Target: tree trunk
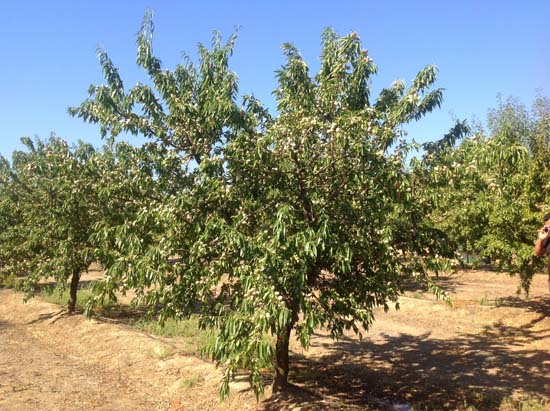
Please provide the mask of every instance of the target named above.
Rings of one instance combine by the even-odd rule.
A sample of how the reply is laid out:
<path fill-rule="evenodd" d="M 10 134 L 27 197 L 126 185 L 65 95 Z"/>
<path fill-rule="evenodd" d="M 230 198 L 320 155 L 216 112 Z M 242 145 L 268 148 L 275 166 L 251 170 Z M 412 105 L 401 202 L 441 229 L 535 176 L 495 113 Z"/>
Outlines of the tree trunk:
<path fill-rule="evenodd" d="M 274 363 L 275 367 L 275 376 L 273 384 L 273 393 L 285 390 L 288 385 L 289 361 L 289 345 L 290 335 L 292 328 L 292 324 L 288 324 L 283 330 L 281 330 L 277 336 L 275 351 L 275 359 Z"/>
<path fill-rule="evenodd" d="M 80 278 L 80 270 L 74 270 L 72 276 L 70 288 L 70 296 L 68 302 L 68 309 L 70 313 L 74 313 L 76 304 L 77 298 L 77 294 L 78 286 Z"/>

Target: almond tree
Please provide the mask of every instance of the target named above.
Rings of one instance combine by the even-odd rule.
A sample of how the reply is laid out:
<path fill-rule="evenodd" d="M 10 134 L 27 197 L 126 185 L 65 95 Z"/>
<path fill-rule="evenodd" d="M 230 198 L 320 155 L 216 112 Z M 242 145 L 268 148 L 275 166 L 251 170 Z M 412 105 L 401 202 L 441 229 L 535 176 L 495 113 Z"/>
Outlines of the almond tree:
<path fill-rule="evenodd" d="M 39 281 L 53 277 L 59 290 L 64 290 L 70 280 L 69 312 L 74 312 L 80 276 L 94 260 L 94 249 L 89 240 L 97 208 L 93 191 L 86 168 L 90 159 L 95 153 L 94 149 L 89 145 L 80 142 L 75 148 L 70 148 L 64 140 L 53 137 L 47 141 L 22 139 L 27 151 L 14 151 L 11 167 L 5 161 L 2 176 L 2 211 L 9 210 L 10 219 L 2 219 L 2 234 L 0 240 L 4 269 L 8 272 L 24 276 L 22 287 L 28 299 L 33 295 Z"/>
<path fill-rule="evenodd" d="M 457 144 L 453 144 L 462 138 L 462 133 L 456 140 L 449 139 L 426 145 L 426 151 L 421 167 L 427 178 L 423 183 L 434 198 L 432 220 L 464 251 L 477 255 L 480 260 L 489 262 L 501 270 L 520 276 L 520 288 L 528 292 L 533 274 L 541 269 L 541 261 L 533 256 L 533 244 L 537 231 L 542 224 L 542 216 L 547 212 L 550 144 L 548 99 L 539 96 L 531 113 L 511 98 L 500 103 L 498 108 L 491 111 L 488 118 L 489 130 L 480 129 Z"/>
<path fill-rule="evenodd" d="M 11 180 L 12 174 L 11 165 L 9 161 L 3 157 L 0 157 L 0 279 L 4 280 L 9 276 L 14 276 L 13 272 L 9 273 L 9 260 L 13 253 L 13 245 L 21 241 L 21 236 L 18 240 L 13 241 L 19 234 L 17 227 L 21 220 L 19 210 L 15 207 L 14 192 L 11 186 Z"/>
<path fill-rule="evenodd" d="M 140 299 L 161 308 L 160 319 L 171 316 L 182 317 L 199 310 L 202 326 L 217 330 L 218 337 L 207 353 L 225 369 L 221 393 L 227 395 L 229 381 L 238 368 L 249 369 L 251 384 L 258 395 L 263 389 L 261 370 L 272 359 L 275 370 L 273 389 L 277 391 L 287 387 L 290 364 L 289 343 L 293 331 L 305 349 L 315 328 L 327 328 L 336 339 L 348 328 L 359 334 L 374 321 L 376 307 L 388 308 L 402 294 L 404 282 L 413 279 L 425 283 L 439 295 L 426 273 L 443 253 L 440 232 L 425 220 L 425 205 L 417 196 L 404 163 L 410 148 L 401 127 L 438 107 L 442 98 L 441 89 L 431 90 L 437 70 L 430 65 L 418 74 L 409 88 L 397 81 L 375 98 L 370 93 L 370 82 L 377 69 L 355 33 L 340 38 L 331 29 L 324 32 L 320 71 L 313 77 L 297 49 L 287 43 L 283 48 L 287 61 L 277 73 L 277 115 L 273 117 L 251 96 L 238 105 L 237 78 L 228 65 L 235 37 L 223 44 L 216 34 L 211 50 L 200 45 L 197 65 L 188 59 L 173 70 L 164 69 L 152 52 L 153 21 L 147 13 L 138 37 L 137 61 L 150 79 L 127 90 L 105 50 L 98 53 L 107 84 L 90 87 L 90 98 L 69 112 L 99 126 L 106 137 L 125 132 L 143 135 L 151 140 L 149 158 L 154 169 L 157 198 L 138 210 L 133 221 L 101 231 L 104 239 L 114 244 L 112 263 L 106 267 L 105 290 L 128 282 L 141 289 Z"/>

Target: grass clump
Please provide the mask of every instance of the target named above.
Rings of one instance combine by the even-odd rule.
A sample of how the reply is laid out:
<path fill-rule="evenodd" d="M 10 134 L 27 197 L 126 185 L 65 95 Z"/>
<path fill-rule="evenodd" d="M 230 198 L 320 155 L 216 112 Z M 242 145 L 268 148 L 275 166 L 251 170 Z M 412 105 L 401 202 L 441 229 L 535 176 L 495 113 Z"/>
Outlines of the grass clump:
<path fill-rule="evenodd" d="M 0 273 L 0 288 L 16 288 L 18 280 L 17 280 L 16 276 L 12 273 L 13 274 Z"/>
<path fill-rule="evenodd" d="M 154 358 L 161 360 L 164 360 L 170 357 L 174 354 L 174 350 L 164 346 L 155 346 L 153 349 L 149 350 L 149 355 Z"/>
<path fill-rule="evenodd" d="M 487 306 L 500 307 L 505 306 L 505 301 L 503 298 L 499 298 L 497 297 L 493 300 L 489 299 L 486 293 L 482 298 L 478 300 L 478 303 L 483 306 Z"/>
<path fill-rule="evenodd" d="M 38 295 L 43 301 L 54 304 L 65 306 L 67 305 L 69 298 L 70 290 L 68 289 L 61 290 L 54 287 L 46 287 L 42 289 Z M 83 287 L 78 290 L 77 295 L 76 309 L 80 311 L 84 310 L 86 305 L 93 297 L 92 290 L 88 287 Z"/>
<path fill-rule="evenodd" d="M 488 306 L 490 305 L 490 301 L 487 296 L 487 294 L 486 294 L 479 300 L 479 304 L 483 306 Z"/>
<path fill-rule="evenodd" d="M 193 375 L 191 376 L 183 379 L 179 381 L 179 386 L 182 388 L 186 389 L 190 389 L 195 387 L 202 383 L 204 379 L 201 376 L 197 375 Z"/>
<path fill-rule="evenodd" d="M 506 398 L 501 405 L 501 411 L 545 411 L 550 409 L 550 401 L 544 398 L 540 397 L 532 397 L 530 396 L 517 399 L 514 399 L 510 397 Z"/>
<path fill-rule="evenodd" d="M 144 332 L 158 336 L 170 338 L 178 338 L 184 345 L 187 352 L 196 355 L 201 355 L 205 347 L 214 343 L 216 336 L 212 330 L 204 330 L 199 328 L 199 321 L 198 316 L 194 315 L 186 319 L 168 319 L 162 323 L 155 319 L 145 317 L 129 322 L 129 325 Z"/>

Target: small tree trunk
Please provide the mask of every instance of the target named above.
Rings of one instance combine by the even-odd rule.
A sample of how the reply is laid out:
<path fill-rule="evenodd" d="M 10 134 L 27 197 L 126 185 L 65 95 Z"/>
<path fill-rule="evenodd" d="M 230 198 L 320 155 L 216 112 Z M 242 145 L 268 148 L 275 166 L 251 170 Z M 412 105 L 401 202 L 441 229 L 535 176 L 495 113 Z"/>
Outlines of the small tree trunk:
<path fill-rule="evenodd" d="M 284 391 L 288 385 L 289 361 L 289 345 L 290 335 L 292 328 L 292 324 L 288 324 L 277 336 L 275 351 L 275 359 L 274 363 L 275 367 L 275 376 L 273 384 L 273 392 Z"/>
<path fill-rule="evenodd" d="M 70 296 L 68 302 L 68 309 L 70 313 L 74 313 L 76 304 L 77 298 L 77 294 L 78 286 L 80 278 L 80 271 L 78 270 L 74 270 L 72 276 L 70 288 Z"/>

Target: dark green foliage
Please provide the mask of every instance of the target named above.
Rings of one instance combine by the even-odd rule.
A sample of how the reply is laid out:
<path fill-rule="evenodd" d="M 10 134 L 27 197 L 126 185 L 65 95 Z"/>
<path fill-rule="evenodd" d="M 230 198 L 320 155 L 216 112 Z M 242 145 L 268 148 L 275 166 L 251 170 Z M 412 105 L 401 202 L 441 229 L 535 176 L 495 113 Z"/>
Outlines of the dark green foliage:
<path fill-rule="evenodd" d="M 294 45 L 283 45 L 286 62 L 277 72 L 277 115 L 272 115 L 252 96 L 239 97 L 236 75 L 228 68 L 236 35 L 224 44 L 217 33 L 210 49 L 200 44 L 197 63 L 188 58 L 173 70 L 164 69 L 152 50 L 153 22 L 147 13 L 137 39 L 137 62 L 147 75 L 144 83 L 127 89 L 106 51 L 97 50 L 106 85 L 90 86 L 88 99 L 68 112 L 98 126 L 108 142 L 100 152 L 81 142 L 72 148 L 56 137 L 45 142 L 23 139 L 27 150 L 15 152 L 11 163 L 0 158 L 0 267 L 2 278 L 14 282 L 18 275 L 28 298 L 40 281 L 52 276 L 62 290 L 70 277 L 74 294 L 81 274 L 93 262 L 100 262 L 106 276 L 93 285 L 87 310 L 130 290 L 136 293 L 135 303 L 147 306 L 162 322 L 197 317 L 199 326 L 216 334 L 205 352 L 225 369 L 221 395 L 228 395 L 230 379 L 238 369 L 248 369 L 253 390 L 259 395 L 263 391 L 262 374 L 271 361 L 275 367 L 274 390 L 284 389 L 288 379 L 291 332 L 306 349 L 315 330 L 324 327 L 337 339 L 348 329 L 360 335 L 373 323 L 377 307 L 397 306 L 405 285 L 412 280 L 422 283 L 439 297 L 447 298 L 434 284 L 428 274 L 448 268 L 458 249 L 491 261 L 500 268 L 520 275 L 522 287 L 527 290 L 533 273 L 542 266 L 533 256 L 532 243 L 549 199 L 549 100 L 539 97 L 531 113 L 511 99 L 489 114 L 490 131 L 473 134 L 465 122 L 458 122 L 441 140 L 423 145 L 424 157 L 406 166 L 408 155 L 416 146 L 405 141 L 403 127 L 441 105 L 442 89 L 432 89 L 437 70 L 431 65 L 419 72 L 409 88 L 399 81 L 372 97 L 370 84 L 377 69 L 355 33 L 340 38 L 333 30 L 324 31 L 320 70 L 314 76 Z M 140 148 L 115 140 L 122 132 L 145 136 L 149 141 Z"/>
<path fill-rule="evenodd" d="M 417 170 L 425 179 L 423 184 L 431 194 L 434 211 L 431 218 L 464 252 L 478 256 L 479 260 L 491 263 L 500 269 L 520 276 L 522 287 L 527 293 L 533 274 L 542 268 L 542 259 L 533 256 L 533 246 L 537 231 L 542 225 L 542 216 L 548 212 L 549 150 L 549 105 L 547 99 L 539 96 L 531 113 L 513 99 L 500 103 L 498 108 L 489 113 L 489 132 L 480 131 L 456 144 L 463 136 L 425 145 L 426 152 L 421 165 Z M 456 136 L 456 127 L 448 136 Z"/>
<path fill-rule="evenodd" d="M 227 68 L 235 37 L 223 44 L 216 34 L 211 50 L 201 45 L 197 65 L 187 62 L 167 71 L 152 53 L 152 17 L 147 14 L 138 37 L 137 63 L 147 72 L 150 86 L 138 85 L 126 92 L 118 72 L 104 51 L 98 53 L 108 85 L 90 87 L 90 98 L 70 113 L 101 126 L 103 135 L 115 136 L 124 131 L 151 138 L 145 150 L 133 151 L 136 174 L 123 189 L 141 193 L 129 204 L 131 212 L 117 224 L 104 224 L 94 237 L 105 244 L 102 259 L 108 276 L 99 286 L 100 298 L 120 288 L 138 288 L 139 300 L 161 309 L 160 318 L 183 317 L 199 310 L 202 326 L 217 330 L 218 336 L 208 353 L 226 369 L 221 395 L 227 395 L 229 380 L 238 368 L 248 368 L 254 391 L 262 392 L 261 365 L 274 357 L 276 375 L 274 389 L 285 387 L 288 373 L 288 342 L 292 329 L 306 349 L 315 328 L 326 327 L 337 338 L 347 329 L 367 329 L 374 319 L 374 308 L 396 303 L 404 282 L 411 278 L 431 284 L 426 270 L 438 267 L 446 245 L 437 238 L 439 231 L 425 220 L 426 209 L 412 186 L 413 179 L 403 164 L 410 148 L 401 138 L 401 126 L 433 110 L 441 103 L 441 90 L 428 90 L 435 80 L 435 68 L 428 67 L 419 73 L 409 90 L 400 82 L 383 91 L 376 101 L 370 94 L 370 78 L 376 68 L 355 33 L 342 38 L 329 30 L 324 33 L 321 69 L 313 78 L 295 46 L 283 46 L 287 61 L 277 74 L 280 86 L 275 90 L 279 114 L 273 119 L 258 101 L 246 96 L 238 105 L 236 76 Z M 275 348 L 265 337 L 268 333 L 276 338 Z"/>
<path fill-rule="evenodd" d="M 64 289 L 69 278 L 73 279 L 73 289 L 75 293 L 80 275 L 94 260 L 94 249 L 89 240 L 93 224 L 99 212 L 91 181 L 88 166 L 95 152 L 91 146 L 81 143 L 72 149 L 61 139 L 53 137 L 46 141 L 33 141 L 27 138 L 22 139 L 27 151 L 14 152 L 11 166 L 4 160 L 2 164 L 1 198 L 2 203 L 0 207 L 2 229 L 0 238 L 2 259 L 2 267 L 6 273 L 24 277 L 19 284 L 25 292 L 27 298 L 33 295 L 39 281 L 52 277 L 59 288 Z M 69 310 L 74 310 L 74 299 L 69 304 Z"/>

